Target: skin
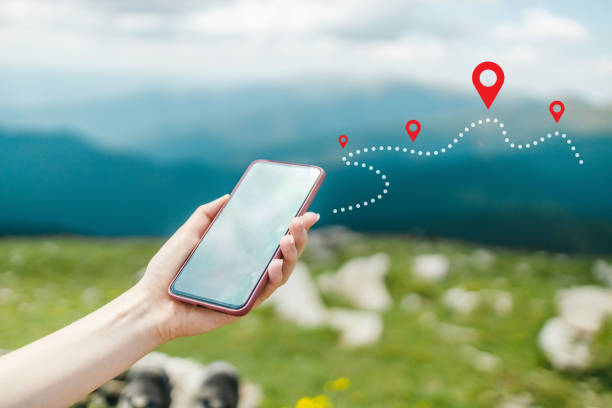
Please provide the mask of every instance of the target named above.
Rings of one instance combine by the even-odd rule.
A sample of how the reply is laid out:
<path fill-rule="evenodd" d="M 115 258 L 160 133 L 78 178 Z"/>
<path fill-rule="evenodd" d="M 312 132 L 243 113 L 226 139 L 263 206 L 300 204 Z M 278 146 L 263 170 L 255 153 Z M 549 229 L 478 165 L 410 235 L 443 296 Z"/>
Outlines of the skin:
<path fill-rule="evenodd" d="M 82 399 L 89 393 L 128 368 L 141 357 L 163 344 L 175 338 L 203 334 L 235 321 L 238 317 L 200 308 L 173 300 L 167 293 L 168 286 L 217 213 L 230 198 L 226 195 L 199 207 L 151 259 L 141 280 L 134 286 L 106 305 L 75 322 L 49 335 L 12 352 L 0 357 L 0 407 L 66 407 Z M 280 246 L 283 258 L 273 261 L 268 268 L 268 283 L 257 300 L 256 306 L 270 296 L 276 289 L 287 281 L 306 244 L 308 230 L 319 220 L 319 215 L 310 212 L 291 221 L 288 234 L 280 240 Z"/>

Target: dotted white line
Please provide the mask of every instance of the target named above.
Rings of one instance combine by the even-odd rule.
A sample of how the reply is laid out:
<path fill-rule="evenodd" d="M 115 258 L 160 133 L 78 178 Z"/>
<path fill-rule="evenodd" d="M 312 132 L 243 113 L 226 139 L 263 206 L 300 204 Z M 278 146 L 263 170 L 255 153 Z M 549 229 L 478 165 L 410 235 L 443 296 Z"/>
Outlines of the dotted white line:
<path fill-rule="evenodd" d="M 491 123 L 497 124 L 500 129 L 504 142 L 510 146 L 510 148 L 529 149 L 545 141 L 546 137 L 539 137 L 539 143 L 537 139 L 529 143 L 521 144 L 514 143 L 508 135 L 508 131 L 504 129 L 505 125 L 496 118 L 485 118 L 471 123 L 466 127 L 444 147 L 433 150 L 420 150 L 410 149 L 404 146 L 385 146 L 366 148 L 347 153 L 350 158 L 355 154 L 366 153 L 371 151 L 374 152 L 378 150 L 383 151 L 392 151 L 408 153 L 422 158 L 426 157 L 437 156 L 441 153 L 445 153 L 447 149 L 451 149 L 462 140 L 465 134 L 470 132 L 470 128 L 474 128 L 479 125 L 483 125 Z M 561 136 L 562 139 L 566 139 L 567 135 L 558 131 L 554 131 L 554 136 Z M 567 139 L 566 143 L 571 146 L 571 150 L 574 151 L 576 147 L 572 146 L 572 139 Z M 549 139 L 552 139 L 553 134 L 549 133 L 545 136 Z M 346 162 L 346 156 L 341 159 Z"/>
<path fill-rule="evenodd" d="M 346 165 L 350 166 L 366 168 L 370 171 L 374 171 L 379 176 L 381 173 L 380 169 L 375 169 L 372 165 L 368 166 L 365 162 L 351 161 L 348 158 L 370 152 L 383 151 L 393 151 L 397 152 L 408 153 L 412 156 L 421 158 L 438 156 L 453 148 L 470 130 L 478 125 L 495 123 L 500 130 L 504 141 L 511 149 L 530 149 L 543 143 L 554 136 L 561 136 L 569 147 L 574 157 L 581 166 L 584 162 L 577 150 L 571 139 L 567 139 L 567 134 L 555 130 L 553 134 L 549 133 L 544 137 L 540 137 L 538 142 L 535 138 L 532 142 L 523 144 L 513 142 L 508 136 L 508 132 L 504 129 L 505 125 L 496 118 L 491 119 L 487 117 L 471 123 L 466 127 L 444 147 L 431 151 L 410 149 L 404 146 L 373 146 L 355 150 L 348 153 L 348 157 L 343 155 L 342 160 Z M 382 199 L 383 194 L 388 194 L 388 188 L 382 189 L 382 194 L 378 194 L 374 197 L 361 203 L 333 209 L 334 214 L 364 207 L 374 203 L 378 200 Z M 389 182 L 386 180 L 387 176 L 382 174 L 381 178 L 384 182 L 385 187 L 389 187 Z"/>
<path fill-rule="evenodd" d="M 385 188 L 382 190 L 382 194 L 378 194 L 368 200 L 354 204 L 348 205 L 346 207 L 334 208 L 331 213 L 337 214 L 338 212 L 343 213 L 347 211 L 353 211 L 353 209 L 359 209 L 363 204 L 363 207 L 367 207 L 370 203 L 372 204 L 379 200 L 383 199 L 383 193 L 384 195 L 388 194 L 388 188 L 390 185 L 386 174 L 381 174 L 380 169 L 375 169 L 374 167 L 363 162 L 354 161 L 352 162 L 345 157 L 341 157 L 347 166 L 351 166 L 365 168 L 367 167 L 369 171 L 371 171 L 380 176 Z M 400 148 L 397 145 L 394 150 L 399 152 Z M 387 150 L 390 151 L 392 150 L 391 146 L 387 146 Z M 364 153 L 368 151 L 366 147 L 363 151 Z M 372 149 L 374 151 L 377 149 L 373 146 Z M 359 149 L 355 152 L 359 155 Z M 351 152 L 347 156 L 352 157 Z M 380 150 L 384 150 L 381 145 Z"/>

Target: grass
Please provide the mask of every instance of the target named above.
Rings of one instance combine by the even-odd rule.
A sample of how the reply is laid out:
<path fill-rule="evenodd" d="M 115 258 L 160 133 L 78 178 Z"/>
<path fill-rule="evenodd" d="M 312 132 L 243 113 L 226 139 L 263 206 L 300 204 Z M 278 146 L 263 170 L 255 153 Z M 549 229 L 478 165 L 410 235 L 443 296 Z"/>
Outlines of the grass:
<path fill-rule="evenodd" d="M 306 330 L 278 319 L 271 308 L 260 308 L 234 324 L 206 335 L 176 340 L 163 346 L 160 351 L 201 361 L 226 360 L 236 365 L 247 378 L 262 385 L 265 393 L 265 407 L 293 407 L 300 398 L 325 393 L 336 407 L 495 407 L 509 395 L 529 393 L 536 406 L 551 407 L 612 406 L 612 392 L 609 368 L 604 367 L 586 375 L 559 373 L 549 366 L 537 348 L 536 339 L 543 322 L 556 313 L 554 297 L 558 289 L 575 285 L 594 284 L 591 274 L 592 258 L 541 253 L 488 249 L 495 259 L 486 268 L 476 261 L 474 246 L 445 241 L 425 241 L 399 237 L 364 237 L 341 247 L 330 260 L 316 260 L 314 252 L 306 253 L 304 258 L 314 275 L 337 268 L 352 257 L 384 252 L 391 256 L 391 269 L 386 281 L 394 300 L 394 307 L 383 315 L 385 328 L 382 340 L 375 346 L 350 349 L 339 347 L 337 333 L 328 329 Z M 76 238 L 46 238 L 42 239 L 0 239 L 0 348 L 16 348 L 53 331 L 93 310 L 118 295 L 136 281 L 138 274 L 162 243 L 156 240 L 111 240 Z M 484 305 L 467 317 L 456 316 L 442 305 L 440 299 L 445 290 L 457 286 L 470 290 L 497 289 L 512 293 L 514 306 L 510 315 L 501 317 Z M 476 329 L 479 337 L 469 345 L 501 359 L 499 368 L 491 372 L 483 372 L 474 367 L 462 344 L 441 338 L 435 327 L 426 323 L 430 319 Z M 449 276 L 440 283 L 427 284 L 412 278 L 411 267 L 413 257 L 424 252 L 446 254 L 452 262 Z M 421 310 L 413 313 L 403 311 L 400 300 L 408 292 L 418 292 L 424 300 Z M 350 378 L 351 386 L 343 391 L 329 390 L 329 381 L 340 377 Z M 612 348 L 612 335 L 604 333 L 596 342 L 602 354 Z M 324 297 L 328 305 L 344 305 L 339 300 Z"/>

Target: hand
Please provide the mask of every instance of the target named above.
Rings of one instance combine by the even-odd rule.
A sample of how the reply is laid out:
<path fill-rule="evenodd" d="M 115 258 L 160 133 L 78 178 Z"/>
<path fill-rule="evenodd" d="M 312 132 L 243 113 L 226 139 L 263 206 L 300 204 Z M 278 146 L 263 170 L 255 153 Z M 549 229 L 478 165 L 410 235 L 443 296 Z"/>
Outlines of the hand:
<path fill-rule="evenodd" d="M 239 318 L 239 317 L 201 308 L 172 299 L 167 292 L 170 283 L 193 249 L 197 244 L 214 217 L 229 199 L 229 194 L 207 204 L 200 206 L 151 259 L 142 278 L 133 289 L 142 292 L 148 303 L 148 308 L 154 320 L 154 335 L 161 344 L 175 338 L 200 334 L 207 332 L 227 324 Z M 303 251 L 307 241 L 307 231 L 320 219 L 318 214 L 309 212 L 292 220 L 288 234 L 280 240 L 282 259 L 273 260 L 268 269 L 268 282 L 256 302 L 256 306 L 270 296 L 276 289 L 287 281 L 296 264 L 298 258 Z"/>

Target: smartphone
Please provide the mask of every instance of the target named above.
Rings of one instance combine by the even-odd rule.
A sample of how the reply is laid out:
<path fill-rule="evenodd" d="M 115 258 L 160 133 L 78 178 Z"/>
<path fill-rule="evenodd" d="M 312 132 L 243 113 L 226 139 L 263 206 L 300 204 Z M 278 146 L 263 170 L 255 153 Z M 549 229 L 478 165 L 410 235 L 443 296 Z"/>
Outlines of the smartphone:
<path fill-rule="evenodd" d="M 281 256 L 279 241 L 287 233 L 292 219 L 306 212 L 324 179 L 325 171 L 317 166 L 287 163 L 264 160 L 257 160 L 251 163 L 232 192 L 230 198 L 214 219 L 170 285 L 169 294 L 175 299 L 230 314 L 243 315 L 251 309 L 258 295 L 267 282 L 267 268 L 272 260 Z"/>

